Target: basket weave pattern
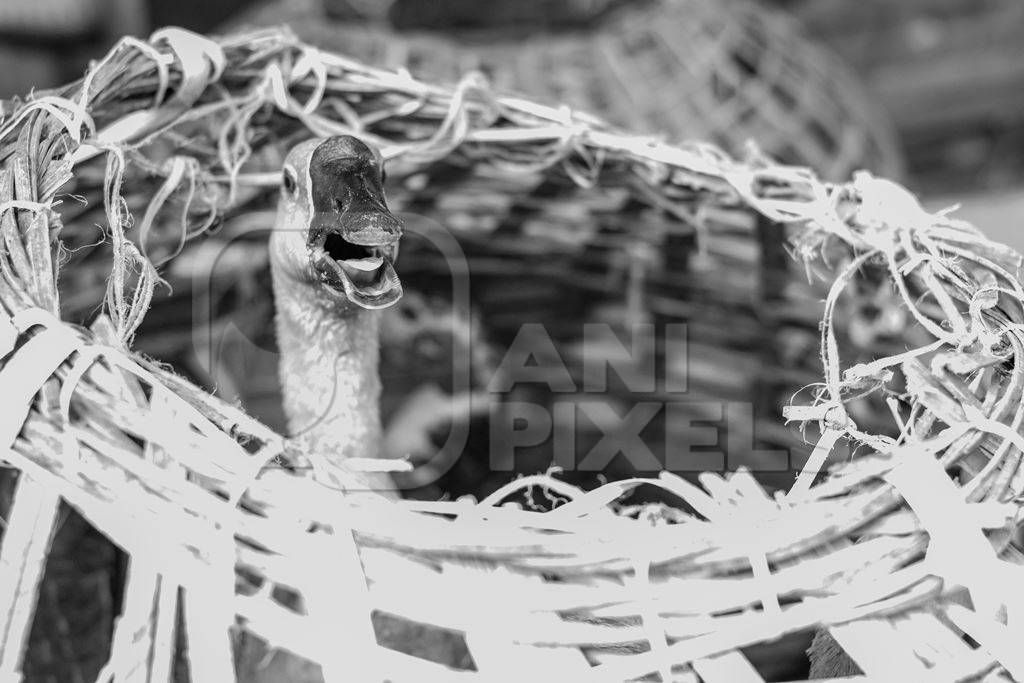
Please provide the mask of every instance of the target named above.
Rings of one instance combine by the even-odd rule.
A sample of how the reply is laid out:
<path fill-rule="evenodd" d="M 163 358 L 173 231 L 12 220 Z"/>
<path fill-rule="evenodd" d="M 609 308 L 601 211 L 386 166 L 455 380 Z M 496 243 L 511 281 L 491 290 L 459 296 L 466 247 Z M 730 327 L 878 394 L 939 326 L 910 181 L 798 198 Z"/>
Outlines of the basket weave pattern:
<path fill-rule="evenodd" d="M 762 3 L 739 0 L 662 0 L 625 4 L 588 22 L 557 30 L 538 25 L 511 39 L 508 25 L 496 19 L 490 27 L 448 32 L 385 28 L 353 18 L 343 21 L 324 16 L 321 2 L 296 0 L 262 5 L 233 25 L 290 26 L 304 40 L 326 50 L 341 52 L 371 64 L 407 68 L 416 78 L 438 83 L 454 83 L 470 68 L 487 73 L 497 91 L 519 93 L 537 101 L 557 103 L 588 112 L 638 132 L 663 134 L 668 141 L 705 140 L 737 155 L 751 139 L 777 160 L 812 167 L 827 180 L 844 180 L 855 170 L 866 168 L 889 177 L 900 173 L 902 165 L 890 124 L 847 68 L 828 51 L 810 41 L 791 17 Z"/>
<path fill-rule="evenodd" d="M 493 93 L 481 79 L 468 76 L 454 91 L 311 49 L 279 30 L 212 41 L 166 29 L 145 42 L 124 40 L 79 83 L 17 103 L 0 130 L 1 356 L 0 436 L 20 477 L 0 550 L 0 678 L 19 670 L 58 505 L 63 499 L 131 555 L 132 567 L 105 674 L 167 680 L 180 597 L 192 681 L 226 681 L 234 677 L 230 633 L 237 626 L 320 665 L 328 680 L 571 679 L 760 680 L 741 649 L 825 624 L 867 675 L 883 680 L 1024 676 L 1014 625 L 1020 618 L 1020 555 L 1010 543 L 1024 486 L 1020 357 L 1024 291 L 1017 275 L 1021 257 L 946 214 L 928 214 L 900 187 L 864 174 L 840 185 L 822 184 L 812 172 L 756 157 L 740 162 L 707 145 L 673 146 L 618 131 L 588 117 Z M 311 475 L 280 434 L 129 349 L 159 283 L 154 263 L 165 263 L 222 217 L 273 191 L 282 150 L 303 137 L 355 131 L 380 146 L 398 170 L 474 167 L 513 184 L 526 174 L 563 174 L 595 198 L 605 186 L 627 188 L 638 203 L 667 211 L 680 230 L 704 242 L 703 257 L 728 264 L 739 234 L 758 223 L 723 218 L 757 215 L 776 225 L 811 276 L 830 273 L 820 345 L 825 376 L 811 404 L 791 407 L 787 415 L 821 436 L 789 495 L 768 496 L 749 474 L 703 474 L 700 487 L 674 475 L 616 482 L 587 493 L 547 475 L 521 479 L 479 502 L 352 502 Z M 848 317 L 844 294 L 905 310 L 915 328 L 913 348 L 851 366 L 842 359 L 835 320 Z M 459 671 L 376 644 L 370 615 L 375 611 L 462 632 L 475 668 Z M 59 291 L 95 292 L 76 266 L 91 254 L 106 254 L 110 264 L 102 314 L 80 328 Z M 677 498 L 679 513 L 656 524 L 614 513 L 613 501 L 645 481 Z M 860 426 L 846 407 L 868 392 L 888 398 L 897 422 L 893 437 Z M 533 486 L 566 501 L 546 514 L 500 505 L 514 491 Z M 846 438 L 868 451 L 815 485 L 814 476 L 832 447 Z M 97 240 L 76 194 L 104 212 L 106 250 L 74 250 Z M 816 290 L 794 280 L 788 306 L 808 310 Z M 579 648 L 623 645 L 595 668 Z M 297 612 L 281 592 L 302 595 L 305 611 Z M 861 273 L 882 273 L 883 285 Z"/>

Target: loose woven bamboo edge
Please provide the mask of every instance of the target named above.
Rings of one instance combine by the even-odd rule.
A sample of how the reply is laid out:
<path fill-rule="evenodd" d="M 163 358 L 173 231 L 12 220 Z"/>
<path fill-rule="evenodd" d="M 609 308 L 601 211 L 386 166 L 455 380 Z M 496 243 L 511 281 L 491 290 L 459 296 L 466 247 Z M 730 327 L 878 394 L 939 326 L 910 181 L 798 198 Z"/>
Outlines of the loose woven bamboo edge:
<path fill-rule="evenodd" d="M 57 504 L 62 497 L 132 555 L 133 566 L 109 664 L 101 676 L 165 678 L 172 656 L 175 607 L 181 585 L 192 680 L 232 680 L 230 631 L 238 616 L 252 633 L 321 664 L 328 679 L 451 680 L 581 676 L 614 681 L 659 673 L 664 680 L 760 680 L 739 649 L 824 623 L 869 677 L 881 680 L 1024 676 L 1024 659 L 1014 644 L 1021 613 L 1019 555 L 1008 542 L 1019 513 L 1022 393 L 1020 256 L 945 213 L 928 214 L 900 186 L 861 173 L 849 184 L 823 185 L 807 169 L 780 167 L 757 157 L 740 163 L 705 145 L 677 147 L 615 131 L 584 115 L 493 94 L 473 75 L 453 91 L 314 50 L 278 30 L 212 41 L 172 28 L 142 42 L 126 38 L 72 88 L 27 99 L 0 128 L 4 162 L 0 222 L 6 249 L 0 262 L 5 317 L 0 321 L 5 459 L 23 473 L 0 551 L 0 678 L 17 673 Z M 415 143 L 375 138 L 389 157 L 425 161 L 459 151 L 509 172 L 561 164 L 580 185 L 595 184 L 603 167 L 630 167 L 667 206 L 677 191 L 699 192 L 705 205 L 747 206 L 788 227 L 797 253 L 810 265 L 827 245 L 842 243 L 851 255 L 833 281 L 822 326 L 823 391 L 815 405 L 790 407 L 788 418 L 821 425 L 819 447 L 789 494 L 769 498 L 749 474 L 702 476 L 702 489 L 670 474 L 580 492 L 548 475 L 523 479 L 484 501 L 392 504 L 350 501 L 314 480 L 264 465 L 287 451 L 287 442 L 257 422 L 127 349 L 148 303 L 156 273 L 125 235 L 125 218 L 116 183 L 127 149 L 183 118 L 208 115 L 217 105 L 193 106 L 203 93 L 233 90 L 299 119 L 315 134 L 364 131 L 360 119 L 325 114 L 333 92 L 386 92 L 391 113 L 412 111 L 435 126 L 435 134 Z M 107 207 L 116 254 L 106 315 L 87 331 L 59 321 L 51 231 L 61 226 L 55 197 L 79 163 L 101 152 L 108 155 Z M 867 263 L 888 269 L 899 298 L 935 341 L 897 356 L 843 368 L 832 323 L 841 293 Z M 376 645 L 368 614 L 375 609 L 464 632 L 477 671 L 456 671 Z M 896 439 L 861 433 L 842 407 L 851 394 L 884 389 L 896 368 L 906 376 L 912 409 Z M 681 523 L 653 526 L 613 514 L 609 504 L 641 482 L 663 487 L 696 513 Z M 96 131 L 105 103 L 124 87 L 125 68 L 155 95 Z M 548 513 L 497 506 L 512 490 L 535 485 L 569 501 Z M 844 436 L 876 450 L 811 485 L 828 450 Z M 276 183 L 276 175 L 240 173 L 246 150 L 228 145 L 221 161 L 236 173 L 205 178 L 234 192 L 246 183 Z M 589 667 L 577 647 L 636 641 L 651 647 Z M 306 598 L 309 613 L 300 615 L 272 599 L 273 586 L 292 587 Z M 235 563 L 263 580 L 257 593 L 235 595 Z M 565 611 L 610 618 L 611 624 L 563 621 Z M 968 475 L 959 487 L 944 472 L 958 463 Z"/>

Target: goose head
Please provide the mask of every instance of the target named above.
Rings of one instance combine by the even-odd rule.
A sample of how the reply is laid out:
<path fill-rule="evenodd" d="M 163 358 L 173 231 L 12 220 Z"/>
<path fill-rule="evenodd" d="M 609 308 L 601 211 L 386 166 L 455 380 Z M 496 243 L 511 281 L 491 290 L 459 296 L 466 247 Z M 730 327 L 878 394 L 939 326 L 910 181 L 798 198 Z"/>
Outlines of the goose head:
<path fill-rule="evenodd" d="M 278 276 L 314 287 L 315 294 L 336 307 L 347 308 L 380 309 L 393 305 L 402 296 L 402 286 L 394 269 L 403 223 L 389 211 L 384 196 L 382 159 L 378 152 L 355 137 L 344 135 L 306 141 L 296 146 L 287 156 L 283 170 L 277 222 L 271 240 L 271 260 Z"/>

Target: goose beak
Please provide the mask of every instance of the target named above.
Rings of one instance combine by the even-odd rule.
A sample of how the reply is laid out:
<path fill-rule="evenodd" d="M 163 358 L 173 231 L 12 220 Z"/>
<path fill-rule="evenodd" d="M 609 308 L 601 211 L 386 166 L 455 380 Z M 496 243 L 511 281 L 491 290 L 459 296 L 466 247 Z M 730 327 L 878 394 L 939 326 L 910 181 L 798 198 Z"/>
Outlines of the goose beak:
<path fill-rule="evenodd" d="M 366 146 L 356 140 L 355 155 L 351 144 L 345 148 L 347 155 L 336 157 L 337 138 L 331 138 L 319 146 L 311 159 L 310 176 L 313 183 L 313 201 L 316 210 L 309 236 L 312 264 L 322 283 L 332 292 L 365 309 L 381 309 L 393 304 L 402 296 L 402 286 L 394 267 L 403 226 L 402 222 L 389 211 L 384 196 L 379 163 Z M 316 158 L 326 145 L 327 149 L 322 159 Z"/>
<path fill-rule="evenodd" d="M 314 265 L 322 282 L 333 292 L 342 293 L 351 302 L 365 309 L 380 309 L 393 305 L 403 294 L 402 286 L 394 267 L 394 261 L 397 251 L 396 247 L 386 247 L 359 245 L 348 242 L 338 234 L 331 234 L 322 248 L 314 252 Z"/>
<path fill-rule="evenodd" d="M 322 243 L 314 249 L 315 265 L 323 283 L 336 292 L 342 292 L 350 302 L 367 309 L 380 309 L 394 304 L 402 296 L 402 286 L 394 267 L 402 223 L 382 205 L 377 207 L 366 207 L 342 213 L 335 225 L 325 232 Z"/>

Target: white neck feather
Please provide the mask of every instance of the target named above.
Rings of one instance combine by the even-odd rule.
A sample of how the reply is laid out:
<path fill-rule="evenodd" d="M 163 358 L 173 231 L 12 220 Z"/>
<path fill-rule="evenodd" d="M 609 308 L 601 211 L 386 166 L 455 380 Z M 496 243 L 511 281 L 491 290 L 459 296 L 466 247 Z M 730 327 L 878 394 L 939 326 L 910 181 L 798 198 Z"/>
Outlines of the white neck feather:
<path fill-rule="evenodd" d="M 351 457 L 375 458 L 381 456 L 380 383 L 378 371 L 379 353 L 379 312 L 355 308 L 342 310 L 304 286 L 280 277 L 274 277 L 277 335 L 280 356 L 279 369 L 290 435 L 311 458 L 325 462 L 345 481 L 346 487 L 385 490 L 393 488 L 389 475 L 354 473 L 344 463 Z"/>

